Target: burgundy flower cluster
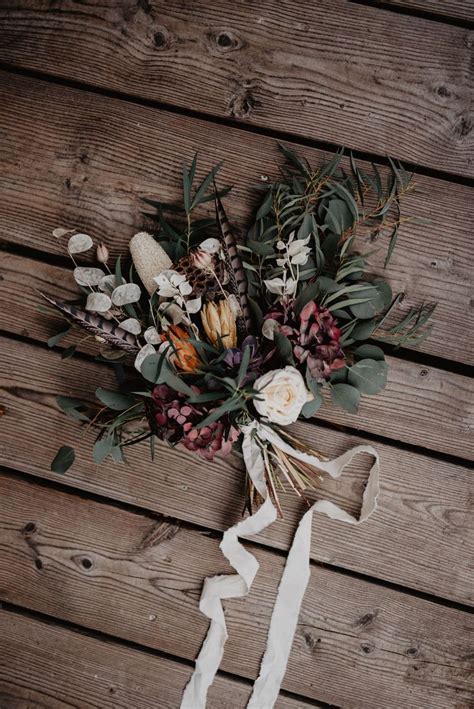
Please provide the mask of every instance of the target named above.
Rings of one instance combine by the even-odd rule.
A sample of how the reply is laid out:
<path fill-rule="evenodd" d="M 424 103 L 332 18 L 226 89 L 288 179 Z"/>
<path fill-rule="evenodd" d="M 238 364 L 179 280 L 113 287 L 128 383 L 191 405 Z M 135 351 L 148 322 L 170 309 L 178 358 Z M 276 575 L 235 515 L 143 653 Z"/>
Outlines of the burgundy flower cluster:
<path fill-rule="evenodd" d="M 280 332 L 286 336 L 292 345 L 293 352 L 296 363 L 307 369 L 311 378 L 319 382 L 329 379 L 332 372 L 345 366 L 345 356 L 340 344 L 341 331 L 338 327 L 335 319 L 327 308 L 321 307 L 314 301 L 310 301 L 304 306 L 298 317 L 295 313 L 292 305 L 288 306 L 277 304 L 273 310 L 266 314 L 265 319 L 275 320 L 279 325 Z"/>
<path fill-rule="evenodd" d="M 226 455 L 231 452 L 232 446 L 239 436 L 239 431 L 231 425 L 225 416 L 214 422 L 200 428 L 199 423 L 211 413 L 212 409 L 188 404 L 185 396 L 174 390 L 164 383 L 154 387 L 152 394 L 152 403 L 150 409 L 151 424 L 155 433 L 160 439 L 168 441 L 173 444 L 182 443 L 187 449 L 197 453 L 206 460 L 213 460 L 215 455 Z"/>

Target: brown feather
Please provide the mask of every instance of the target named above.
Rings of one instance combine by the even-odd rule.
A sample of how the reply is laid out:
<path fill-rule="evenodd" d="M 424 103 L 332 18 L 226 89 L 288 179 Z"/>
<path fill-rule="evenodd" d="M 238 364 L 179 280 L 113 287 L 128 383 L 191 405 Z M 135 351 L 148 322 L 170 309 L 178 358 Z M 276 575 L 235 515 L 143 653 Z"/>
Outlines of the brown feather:
<path fill-rule="evenodd" d="M 132 334 L 121 328 L 110 321 L 95 313 L 91 313 L 77 308 L 71 304 L 58 302 L 46 295 L 40 292 L 40 295 L 63 314 L 67 319 L 96 336 L 102 338 L 110 345 L 123 350 L 131 354 L 135 354 L 139 349 L 136 337 Z"/>
<path fill-rule="evenodd" d="M 248 284 L 245 272 L 231 228 L 216 188 L 215 191 L 215 201 L 216 215 L 223 242 L 226 265 L 229 275 L 230 284 L 239 300 L 240 307 L 242 311 L 242 318 L 239 318 L 237 324 L 241 333 L 245 334 L 251 331 L 252 325 L 252 319 L 247 294 Z"/>

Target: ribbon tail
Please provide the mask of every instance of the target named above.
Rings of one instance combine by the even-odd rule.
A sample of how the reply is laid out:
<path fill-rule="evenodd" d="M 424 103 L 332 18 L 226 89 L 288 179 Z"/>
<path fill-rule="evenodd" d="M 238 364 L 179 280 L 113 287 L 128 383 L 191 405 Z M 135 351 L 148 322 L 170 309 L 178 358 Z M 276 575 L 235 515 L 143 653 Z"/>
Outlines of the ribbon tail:
<path fill-rule="evenodd" d="M 357 454 L 368 453 L 374 457 L 363 498 L 359 517 L 354 517 L 329 500 L 318 500 L 303 516 L 296 531 L 279 586 L 268 633 L 266 646 L 260 669 L 247 709 L 272 709 L 277 699 L 286 670 L 304 596 L 310 577 L 310 559 L 313 513 L 317 512 L 325 514 L 332 519 L 356 525 L 366 520 L 376 509 L 379 490 L 379 458 L 377 452 L 373 447 L 366 445 L 357 446 L 335 459 L 324 462 L 313 456 L 294 449 L 286 443 L 273 431 L 267 427 L 261 425 L 258 430 L 261 437 L 294 457 L 324 470 L 334 478 L 339 478 L 344 469 Z"/>
<path fill-rule="evenodd" d="M 253 427 L 244 432 L 243 451 L 246 466 L 253 483 L 264 499 L 264 503 L 254 514 L 235 525 L 224 533 L 220 548 L 232 567 L 238 572 L 234 575 L 221 575 L 205 579 L 200 602 L 200 611 L 210 619 L 210 627 L 196 662 L 195 670 L 183 694 L 180 709 L 205 709 L 208 689 L 212 683 L 222 660 L 225 643 L 228 638 L 222 599 L 244 596 L 248 594 L 259 567 L 258 560 L 239 542 L 239 537 L 253 536 L 261 532 L 276 519 L 276 511 L 267 493 L 264 475 L 264 462 L 259 447 L 252 438 L 251 434 Z"/>

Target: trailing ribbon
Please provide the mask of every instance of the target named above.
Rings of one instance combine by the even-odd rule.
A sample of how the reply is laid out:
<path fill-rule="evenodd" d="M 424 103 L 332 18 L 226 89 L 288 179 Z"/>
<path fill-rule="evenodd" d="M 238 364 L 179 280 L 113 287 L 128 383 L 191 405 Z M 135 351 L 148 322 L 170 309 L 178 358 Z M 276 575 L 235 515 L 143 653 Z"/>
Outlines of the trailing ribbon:
<path fill-rule="evenodd" d="M 243 428 L 243 456 L 249 476 L 264 501 L 256 513 L 239 522 L 224 533 L 220 549 L 238 574 L 209 577 L 205 580 L 200 602 L 200 611 L 210 619 L 210 627 L 196 662 L 195 670 L 183 694 L 181 709 L 205 709 L 207 692 L 221 663 L 225 643 L 228 636 L 221 599 L 244 596 L 248 594 L 259 567 L 258 560 L 239 543 L 239 537 L 249 537 L 261 532 L 276 519 L 277 513 L 267 489 L 263 456 L 255 437 L 270 443 L 292 457 L 326 472 L 333 478 L 339 478 L 345 468 L 358 453 L 370 453 L 375 459 L 365 488 L 359 518 L 352 516 L 328 500 L 319 500 L 304 514 L 297 528 L 280 583 L 270 623 L 266 647 L 258 676 L 247 709 L 272 709 L 277 699 L 288 661 L 304 594 L 310 577 L 310 553 L 313 512 L 320 512 L 331 518 L 351 524 L 358 524 L 367 520 L 376 508 L 379 489 L 379 459 L 377 451 L 371 446 L 365 445 L 356 446 L 337 458 L 327 461 L 293 448 L 269 427 L 255 421 Z"/>

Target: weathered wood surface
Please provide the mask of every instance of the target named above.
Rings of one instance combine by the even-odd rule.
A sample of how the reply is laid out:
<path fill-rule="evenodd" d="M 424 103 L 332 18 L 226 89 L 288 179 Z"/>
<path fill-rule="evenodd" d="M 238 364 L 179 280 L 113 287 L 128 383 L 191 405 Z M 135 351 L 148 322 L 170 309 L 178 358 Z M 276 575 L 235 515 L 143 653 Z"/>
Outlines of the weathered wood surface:
<path fill-rule="evenodd" d="M 308 137 L 381 154 L 389 153 L 418 164 L 465 175 L 473 175 L 472 56 L 472 33 L 465 29 L 338 0 L 299 3 L 264 0 L 258 3 L 208 2 L 119 2 L 112 0 L 102 5 L 65 3 L 53 6 L 46 1 L 6 0 L 0 16 L 0 59 L 9 63 L 194 110 Z"/>
<path fill-rule="evenodd" d="M 357 416 L 338 409 L 328 401 L 321 413 L 323 419 L 364 430 L 393 439 L 469 459 L 474 459 L 474 441 L 471 433 L 474 422 L 474 381 L 468 377 L 389 357 L 389 376 L 387 388 L 376 397 L 363 396 Z M 12 332 L 31 336 L 29 326 L 43 340 L 64 328 L 64 319 L 58 318 L 56 329 L 47 331 L 51 321 L 37 310 L 42 298 L 30 286 L 43 288 L 48 280 L 52 282 L 52 287 L 45 286 L 54 297 L 66 279 L 64 271 L 35 264 L 33 283 L 30 276 L 19 279 L 15 274 L 15 268 L 25 269 L 17 257 L 6 256 L 0 270 L 5 279 L 0 286 L 0 297 L 5 305 L 4 328 L 11 328 Z M 78 332 L 74 340 L 79 343 L 81 336 Z M 12 309 L 12 297 L 15 305 Z"/>
<path fill-rule="evenodd" d="M 4 600 L 190 659 L 197 654 L 208 624 L 197 608 L 203 576 L 230 571 L 218 548 L 218 541 L 206 534 L 91 501 L 3 476 L 0 480 L 2 498 L 8 502 L 0 511 L 1 593 Z M 473 625 L 469 614 L 314 566 L 306 595 L 283 687 L 301 695 L 338 705 L 372 708 L 402 706 L 415 709 L 428 704 L 429 708 L 468 707 L 473 675 L 468 631 Z M 221 669 L 252 679 L 256 675 L 270 615 L 284 559 L 275 553 L 254 547 L 261 568 L 249 597 L 226 602 L 226 617 L 230 632 Z"/>
<path fill-rule="evenodd" d="M 474 3 L 470 0 L 382 0 L 382 4 L 388 7 L 392 6 L 396 7 L 426 11 L 445 17 L 468 21 L 474 21 Z"/>
<path fill-rule="evenodd" d="M 474 456 L 474 443 L 471 432 L 474 421 L 474 384 L 468 377 L 389 357 L 389 382 L 385 391 L 376 397 L 363 397 L 359 413 L 355 416 L 339 410 L 328 401 L 320 415 L 323 419 L 357 428 L 395 439 L 469 459 Z M 37 339 L 43 343 L 53 334 L 64 329 L 66 324 L 61 316 L 46 315 L 37 309 L 43 302 L 36 289 L 40 289 L 59 299 L 74 298 L 77 293 L 71 271 L 5 253 L 0 266 L 0 305 L 3 311 L 2 330 Z M 62 344 L 80 344 L 84 334 L 76 328 Z M 80 348 L 87 353 L 97 355 L 99 349 L 89 337 Z"/>
<path fill-rule="evenodd" d="M 62 363 L 57 354 L 28 345 L 2 341 L 9 353 L 3 358 L 0 381 L 4 408 L 0 463 L 10 468 L 47 478 L 156 511 L 164 515 L 190 521 L 203 527 L 221 531 L 239 520 L 244 505 L 243 472 L 239 461 L 232 459 L 205 463 L 186 451 L 157 442 L 156 462 L 151 463 L 147 445 L 135 447 L 127 455 L 130 464 L 126 466 L 109 463 L 96 467 L 92 460 L 93 435 L 80 435 L 79 425 L 58 410 L 55 399 L 58 393 L 91 400 L 97 385 L 113 387 L 112 377 L 103 366 L 77 360 Z M 474 552 L 474 530 L 472 524 L 472 477 L 470 469 L 377 443 L 382 462 L 381 492 L 378 510 L 368 523 L 356 528 L 318 516 L 314 523 L 312 557 L 318 560 L 466 603 L 473 603 L 474 574 L 467 561 Z M 317 496 L 332 498 L 355 514 L 371 461 L 362 458 L 338 483 L 324 482 Z M 306 441 L 333 457 L 364 439 L 324 429 L 312 424 L 300 423 L 293 430 Z M 259 539 L 266 544 L 287 550 L 295 526 L 303 511 L 293 494 L 282 495 L 286 518 L 271 527 Z M 76 462 L 63 478 L 49 471 L 49 465 L 61 444 L 72 444 L 76 450 Z"/>
<path fill-rule="evenodd" d="M 229 214 L 243 230 L 249 223 L 250 213 L 256 202 L 256 194 L 252 187 L 263 172 L 276 177 L 281 160 L 273 140 L 179 116 L 33 80 L 0 73 L 2 103 L 0 107 L 0 159 L 2 166 L 2 199 L 0 203 L 0 239 L 8 243 L 19 244 L 53 254 L 64 253 L 64 248 L 53 239 L 50 232 L 57 226 L 79 227 L 109 245 L 114 255 L 124 252 L 133 233 L 143 225 L 141 196 L 158 196 L 164 200 L 180 198 L 181 164 L 198 150 L 202 156 L 202 170 L 226 158 L 219 184 L 234 184 L 235 188 L 227 200 Z M 406 196 L 404 214 L 431 220 L 427 225 L 404 224 L 398 246 L 391 261 L 388 276 L 394 290 L 406 293 L 399 312 L 424 301 L 438 301 L 433 334 L 421 347 L 422 351 L 458 361 L 474 363 L 474 325 L 472 319 L 472 284 L 474 280 L 474 264 L 471 257 L 471 237 L 474 209 L 469 187 L 419 176 L 417 193 Z M 380 249 L 372 258 L 374 272 L 381 272 L 386 244 L 380 244 Z M 304 152 L 316 165 L 324 157 L 324 153 L 305 148 Z M 363 250 L 373 250 L 375 244 L 361 244 Z M 19 151 L 19 145 L 28 145 L 28 151 Z"/>
<path fill-rule="evenodd" d="M 76 706 L 85 709 L 177 709 L 183 690 L 191 674 L 191 668 L 180 662 L 88 636 L 68 629 L 0 609 L 0 706 L 4 709 L 71 709 Z M 245 706 L 251 690 L 241 681 L 218 675 L 209 692 L 209 709 L 237 709 Z M 275 709 L 301 709 L 320 705 L 280 696 Z"/>

